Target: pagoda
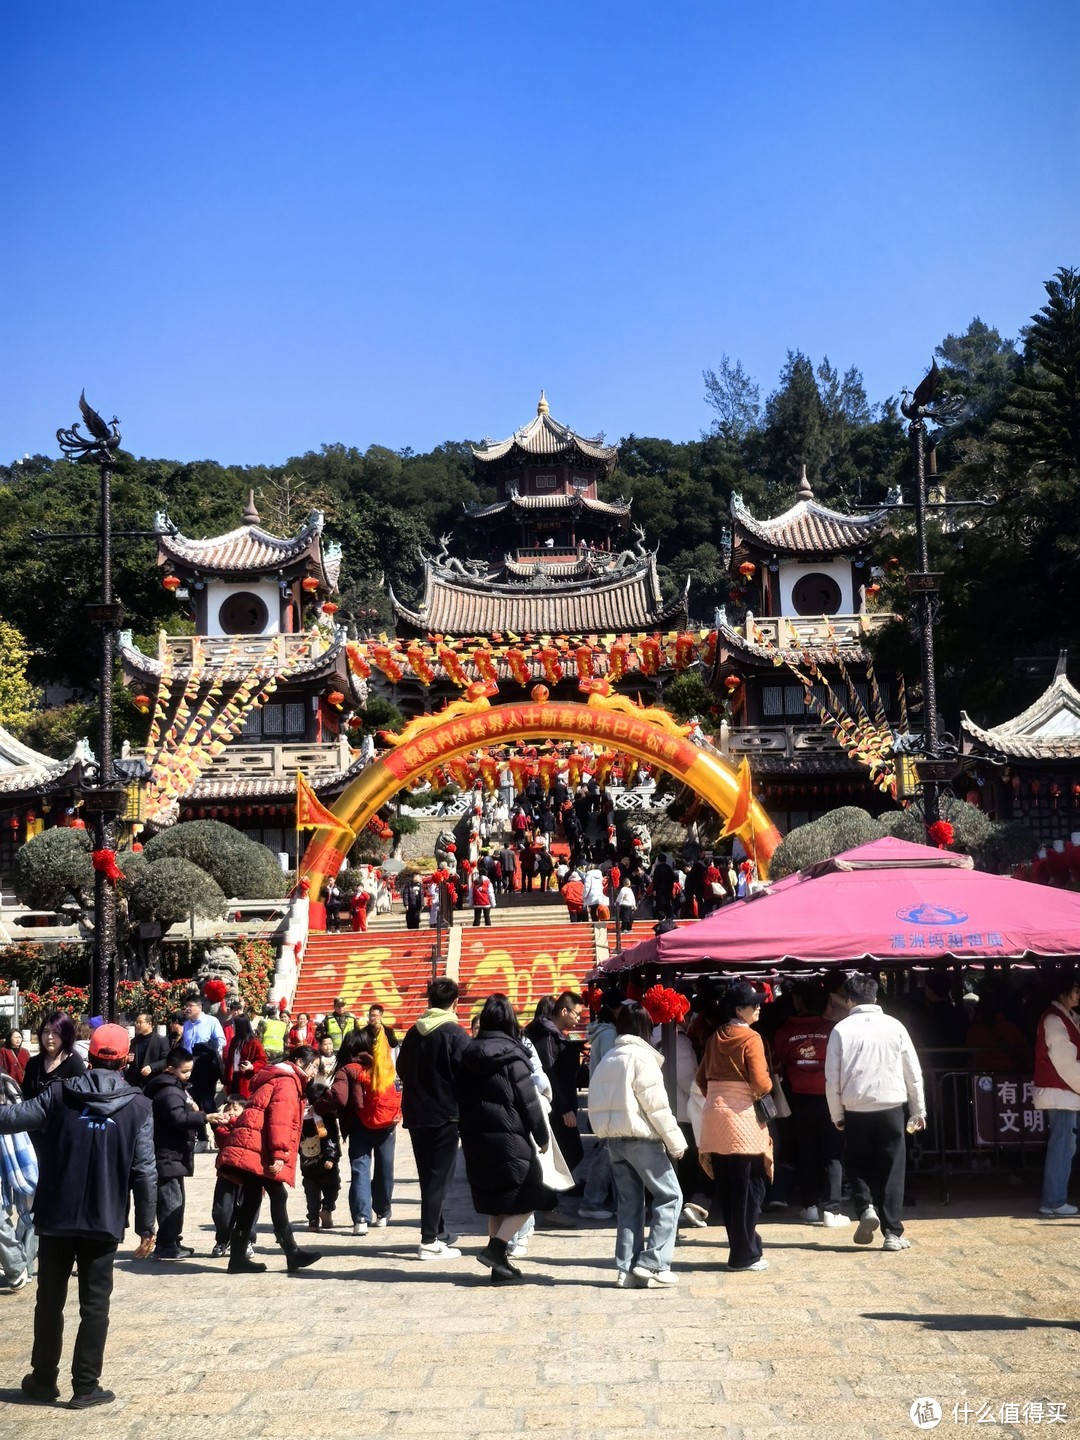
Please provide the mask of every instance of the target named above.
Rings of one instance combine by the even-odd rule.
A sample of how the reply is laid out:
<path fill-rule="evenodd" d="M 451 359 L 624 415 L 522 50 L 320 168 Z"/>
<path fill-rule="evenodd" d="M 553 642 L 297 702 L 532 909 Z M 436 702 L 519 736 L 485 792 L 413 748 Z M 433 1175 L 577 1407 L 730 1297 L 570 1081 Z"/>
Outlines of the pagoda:
<path fill-rule="evenodd" d="M 126 632 L 120 645 L 124 673 L 139 708 L 153 715 L 145 757 L 151 768 L 147 799 L 147 821 L 156 825 L 195 818 L 220 819 L 295 861 L 294 813 L 297 769 L 302 770 L 320 798 L 330 804 L 360 766 L 346 734 L 347 716 L 366 702 L 366 687 L 347 663 L 345 630 L 334 621 L 341 548 L 324 540 L 324 515 L 316 510 L 292 537 L 275 536 L 263 527 L 251 492 L 239 526 L 225 534 L 197 540 L 178 533 L 163 512 L 154 518 L 162 582 L 185 606 L 194 634 L 160 635 L 156 655 L 146 655 Z"/>
<path fill-rule="evenodd" d="M 982 805 L 993 818 L 1021 823 L 1040 841 L 1047 844 L 1069 840 L 1080 827 L 1080 692 L 1067 678 L 1067 652 L 1061 651 L 1050 686 L 1032 704 L 1011 719 L 990 728 L 976 724 L 965 711 L 960 713 L 964 753 L 974 758 L 974 772 L 978 788 L 966 797 Z"/>
<path fill-rule="evenodd" d="M 795 504 L 777 516 L 758 519 L 736 494 L 731 497 L 730 602 L 718 611 L 716 653 L 709 684 L 725 700 L 728 717 L 721 726 L 721 751 L 735 762 L 749 756 L 755 787 L 782 833 L 844 803 L 877 811 L 887 803 L 863 757 L 902 726 L 902 697 L 898 683 L 875 678 L 867 640 L 874 628 L 894 618 L 872 607 L 879 589 L 873 563 L 886 518 L 886 511 L 851 516 L 817 502 L 803 466 Z"/>
<path fill-rule="evenodd" d="M 605 501 L 598 496 L 598 482 L 611 476 L 617 464 L 617 447 L 605 444 L 602 437 L 585 438 L 553 418 L 543 392 L 534 417 L 507 439 L 472 447 L 477 480 L 496 489 L 494 501 L 466 508 L 468 522 L 485 538 L 487 560 L 464 560 L 450 556 L 446 536 L 437 555 L 424 554 L 424 591 L 417 603 L 408 606 L 390 591 L 400 641 L 438 638 L 449 642 L 536 641 L 572 644 L 686 627 L 686 593 L 669 600 L 661 592 L 655 552 L 645 549 L 643 532 L 637 529 L 633 543 L 624 543 L 630 523 L 630 501 Z M 454 686 L 437 675 L 434 684 L 415 691 L 407 678 L 396 701 L 411 711 L 456 693 Z M 499 661 L 498 684 L 506 699 L 517 698 L 527 685 Z M 539 660 L 529 661 L 528 683 L 546 678 Z M 605 674 L 603 658 L 598 657 L 596 674 Z M 576 683 L 567 678 L 566 694 L 576 691 Z"/>

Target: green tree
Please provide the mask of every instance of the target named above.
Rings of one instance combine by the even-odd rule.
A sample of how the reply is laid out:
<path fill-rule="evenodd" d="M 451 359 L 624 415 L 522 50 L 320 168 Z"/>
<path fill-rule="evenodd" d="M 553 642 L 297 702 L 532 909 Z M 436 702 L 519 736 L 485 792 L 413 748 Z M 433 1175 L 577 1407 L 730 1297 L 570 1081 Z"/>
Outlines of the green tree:
<path fill-rule="evenodd" d="M 726 354 L 722 356 L 717 372 L 706 368 L 703 372 L 706 403 L 717 413 L 712 425 L 712 433 L 740 444 L 757 425 L 761 411 L 759 386 L 746 372 L 740 360 L 732 362 Z"/>
<path fill-rule="evenodd" d="M 27 723 L 32 708 L 39 694 L 26 678 L 30 659 L 30 652 L 20 631 L 6 620 L 0 619 L 0 725 L 10 727 L 20 733 Z"/>
<path fill-rule="evenodd" d="M 682 724 L 708 716 L 711 708 L 717 704 L 717 697 L 707 688 L 699 671 L 689 670 L 678 675 L 664 687 L 662 705 Z"/>
<path fill-rule="evenodd" d="M 209 918 L 221 918 L 224 912 L 227 897 L 214 879 L 202 868 L 178 856 L 167 856 L 150 863 L 132 886 L 128 902 L 129 912 L 136 921 L 158 923 L 163 931 L 190 918 L 192 914 Z"/>
<path fill-rule="evenodd" d="M 238 899 L 277 899 L 285 893 L 286 881 L 276 857 L 264 846 L 250 840 L 233 827 L 211 820 L 197 820 L 180 823 L 156 835 L 146 843 L 143 854 L 152 866 L 166 858 L 182 859 L 196 865 L 210 876 L 227 896 Z"/>
<path fill-rule="evenodd" d="M 14 886 L 17 897 L 32 909 L 57 910 L 68 897 L 73 897 L 82 909 L 91 903 L 95 882 L 91 859 L 91 842 L 85 830 L 62 827 L 47 830 L 31 839 L 16 852 L 14 864 Z"/>

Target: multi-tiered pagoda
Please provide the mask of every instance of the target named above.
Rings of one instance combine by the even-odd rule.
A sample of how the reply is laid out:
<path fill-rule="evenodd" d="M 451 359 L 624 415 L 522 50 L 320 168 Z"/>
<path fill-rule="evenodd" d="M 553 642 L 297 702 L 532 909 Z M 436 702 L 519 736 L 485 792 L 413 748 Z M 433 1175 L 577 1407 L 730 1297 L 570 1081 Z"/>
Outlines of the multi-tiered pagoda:
<path fill-rule="evenodd" d="M 533 419 L 505 440 L 472 447 L 477 478 L 497 491 L 495 501 L 467 509 L 469 523 L 486 538 L 487 560 L 462 560 L 449 555 L 445 537 L 439 554 L 424 556 L 424 593 L 417 603 L 408 606 L 390 592 L 400 640 L 438 638 L 461 642 L 560 640 L 572 643 L 682 628 L 688 619 L 685 594 L 666 601 L 660 588 L 655 553 L 645 548 L 640 530 L 632 544 L 624 544 L 630 521 L 630 503 L 622 498 L 607 502 L 598 496 L 598 482 L 612 475 L 617 462 L 617 447 L 605 444 L 602 437 L 586 438 L 552 418 L 543 393 Z M 397 701 L 407 709 L 431 707 L 457 692 L 452 684 L 436 682 L 422 692 L 405 678 Z M 523 688 L 500 661 L 498 684 L 508 699 Z M 532 680 L 544 679 L 541 663 L 530 661 Z M 566 680 L 567 694 L 577 689 L 575 681 Z M 597 674 L 604 673 L 603 659 L 598 657 Z"/>
<path fill-rule="evenodd" d="M 873 628 L 893 618 L 873 608 L 879 586 L 872 573 L 886 512 L 850 516 L 817 502 L 803 467 L 795 504 L 777 516 L 758 519 L 735 494 L 731 502 L 731 591 L 728 604 L 718 612 L 716 657 L 710 684 L 728 704 L 730 719 L 722 728 L 722 749 L 734 759 L 750 758 L 755 787 L 783 833 L 843 803 L 878 810 L 888 802 L 856 752 L 871 753 L 877 737 L 900 725 L 900 698 L 895 677 L 877 679 L 867 668 L 872 659 L 866 641 Z M 822 709 L 834 720 L 840 710 L 856 739 L 824 721 Z"/>
<path fill-rule="evenodd" d="M 295 855 L 296 772 L 300 768 L 323 800 L 330 803 L 350 778 L 355 759 L 346 734 L 346 718 L 366 701 L 366 687 L 347 664 L 345 631 L 333 620 L 341 550 L 323 539 L 323 513 L 314 511 L 294 536 L 279 537 L 264 529 L 251 495 L 240 526 L 222 535 L 195 540 L 176 532 L 163 514 L 155 518 L 162 583 L 186 606 L 195 634 L 160 636 L 157 655 L 146 655 L 125 635 L 120 650 L 126 678 L 138 705 L 153 717 L 146 757 L 153 767 L 148 789 L 148 820 L 161 825 L 175 819 L 209 818 L 227 821 L 275 851 Z"/>

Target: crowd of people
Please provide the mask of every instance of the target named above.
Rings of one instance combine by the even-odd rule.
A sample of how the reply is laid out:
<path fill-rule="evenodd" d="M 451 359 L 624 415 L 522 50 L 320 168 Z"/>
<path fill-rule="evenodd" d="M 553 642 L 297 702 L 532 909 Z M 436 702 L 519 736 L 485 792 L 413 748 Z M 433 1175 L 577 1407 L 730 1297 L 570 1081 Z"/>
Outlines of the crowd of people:
<path fill-rule="evenodd" d="M 460 1149 L 474 1210 L 487 1221 L 487 1239 L 476 1255 L 495 1285 L 518 1282 L 536 1229 L 614 1221 L 614 1279 L 621 1288 L 667 1289 L 679 1283 L 674 1262 L 679 1229 L 723 1225 L 728 1269 L 756 1273 L 769 1267 L 758 1226 L 763 1206 L 796 1197 L 802 1221 L 838 1229 L 854 1225 L 853 1243 L 868 1246 L 880 1230 L 884 1252 L 908 1250 L 903 1214 L 907 1149 L 927 1121 L 922 1071 L 909 1028 L 881 1006 L 877 978 L 860 974 L 799 981 L 780 995 L 742 979 L 700 982 L 679 1025 L 661 1030 L 632 988 L 544 996 L 524 1029 L 506 995 L 490 995 L 467 1029 L 458 1013 L 459 987 L 447 976 L 430 983 L 427 1009 L 400 1040 L 376 1004 L 360 1020 L 339 997 L 325 1016 L 247 1015 L 237 999 L 212 1014 L 196 991 L 160 1035 L 150 1015 L 93 1029 L 83 1059 L 73 1018 L 55 1011 L 40 1022 L 34 1055 L 12 1031 L 0 1051 L 0 1260 L 9 1284 L 20 1288 L 37 1271 L 37 1310 L 26 1398 L 46 1404 L 57 1400 L 65 1291 L 77 1270 L 81 1319 L 71 1366 L 75 1409 L 109 1402 L 100 1384 L 114 1261 L 133 1197 L 139 1259 L 181 1264 L 196 1252 L 184 1239 L 186 1188 L 199 1146 L 216 1149 L 212 1250 L 232 1274 L 264 1274 L 255 1249 L 263 1199 L 290 1275 L 318 1263 L 322 1252 L 299 1243 L 288 1210 L 288 1190 L 300 1184 L 308 1232 L 332 1231 L 345 1178 L 350 1234 L 360 1237 L 392 1220 L 397 1130 L 408 1130 L 419 1183 L 418 1261 L 452 1262 L 464 1254 L 446 1219 L 446 1200 Z M 1067 1197 L 1080 1113 L 1080 980 L 1070 972 L 1056 977 L 1053 1000 L 1038 1019 L 1034 1049 L 1034 1104 L 1049 1116 L 1041 1214 L 1075 1216 Z M 955 1000 L 931 986 L 918 1013 L 923 1037 L 942 1038 Z M 1014 1040 L 988 994 L 971 1017 L 1002 1047 Z M 781 1160 L 796 1194 L 786 1198 L 777 1173 Z"/>

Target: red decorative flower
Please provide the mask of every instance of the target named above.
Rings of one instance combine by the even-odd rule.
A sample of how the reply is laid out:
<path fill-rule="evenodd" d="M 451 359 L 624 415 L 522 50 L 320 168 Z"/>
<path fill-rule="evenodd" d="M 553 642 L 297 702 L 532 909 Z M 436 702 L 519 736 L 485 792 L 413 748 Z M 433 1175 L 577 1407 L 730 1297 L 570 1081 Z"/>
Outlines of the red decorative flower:
<path fill-rule="evenodd" d="M 939 820 L 928 827 L 928 834 L 938 848 L 945 849 L 954 843 L 955 834 L 953 825 L 949 822 L 944 820 Z"/>
<path fill-rule="evenodd" d="M 227 987 L 224 981 L 218 978 L 212 978 L 205 983 L 203 989 L 204 996 L 212 1003 L 220 1003 L 227 996 Z"/>
<path fill-rule="evenodd" d="M 641 1002 L 654 1024 L 662 1024 L 682 1020 L 689 1011 L 690 1006 L 688 998 L 671 988 L 654 985 L 645 992 Z"/>

